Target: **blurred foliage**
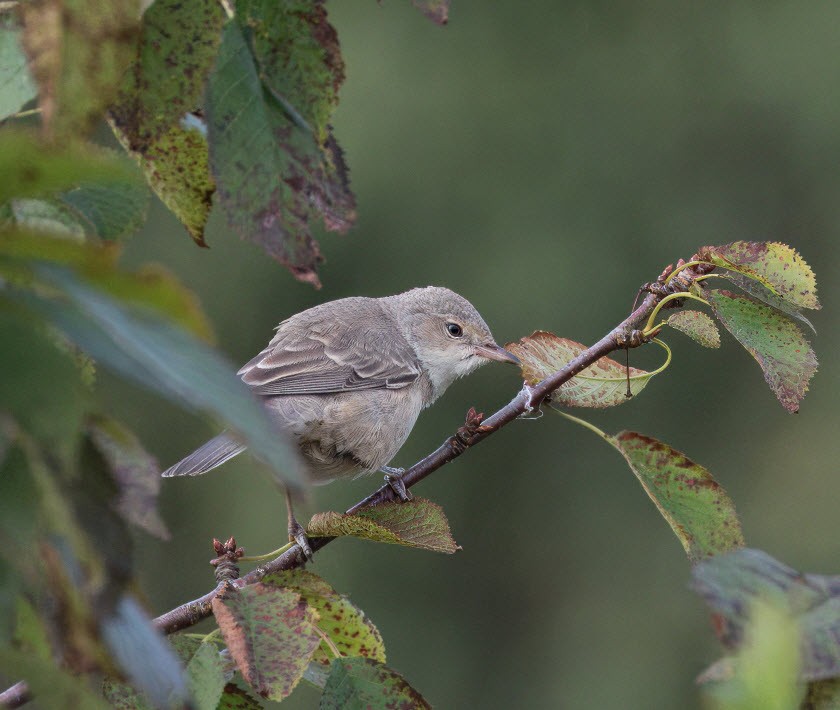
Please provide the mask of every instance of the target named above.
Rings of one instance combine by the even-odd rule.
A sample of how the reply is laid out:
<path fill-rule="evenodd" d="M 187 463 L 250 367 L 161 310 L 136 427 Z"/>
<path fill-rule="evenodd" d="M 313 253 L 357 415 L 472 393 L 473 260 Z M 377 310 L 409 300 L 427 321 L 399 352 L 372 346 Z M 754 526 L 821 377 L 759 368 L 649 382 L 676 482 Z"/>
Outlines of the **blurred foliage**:
<path fill-rule="evenodd" d="M 108 672 L 104 696 L 117 707 L 177 705 L 190 694 L 198 707 L 257 707 L 257 700 L 229 680 L 234 667 L 213 636 L 165 642 L 153 630 L 137 596 L 161 611 L 205 591 L 210 584 L 200 543 L 231 524 L 250 547 L 275 547 L 283 527 L 274 483 L 246 471 L 166 487 L 158 514 L 154 453 L 173 460 L 209 432 L 165 400 L 235 428 L 286 483 L 296 481 L 294 458 L 232 375 L 235 368 L 203 343 L 213 322 L 231 359 L 243 361 L 262 346 L 276 320 L 319 301 L 352 294 L 380 295 L 440 282 L 468 296 L 509 339 L 541 327 L 590 343 L 625 316 L 637 285 L 708 242 L 791 243 L 826 275 L 837 268 L 840 89 L 833 27 L 840 13 L 831 3 L 741 5 L 546 3 L 488 8 L 484 3 L 414 2 L 446 30 L 420 22 L 408 3 L 331 6 L 328 21 L 322 3 L 241 2 L 232 21 L 213 3 L 155 0 L 139 22 L 136 4 L 37 0 L 0 22 L 0 475 L 0 671 L 10 683 L 24 677 L 47 705 L 92 707 L 98 694 L 79 675 Z M 435 705 L 459 706 L 669 707 L 697 697 L 690 680 L 713 655 L 703 613 L 685 589 L 686 567 L 629 477 L 587 437 L 557 437 L 558 421 L 513 426 L 424 484 L 453 520 L 465 552 L 452 559 L 347 541 L 317 558 L 321 570 L 378 619 L 394 666 L 405 670 Z M 598 413 L 606 428 L 632 426 L 700 454 L 737 502 L 749 541 L 809 568 L 835 567 L 836 368 L 829 358 L 798 419 L 784 417 L 739 351 L 694 354 L 682 341 L 671 371 L 618 411 Z M 796 614 L 803 590 L 783 585 L 790 606 L 741 599 L 755 579 L 785 567 L 771 559 L 745 572 L 741 550 L 699 564 L 696 579 L 718 579 L 717 603 L 743 602 L 723 643 L 736 654 L 713 696 L 723 708 L 805 699 L 815 708 L 838 702 L 834 670 L 808 672 L 810 641 L 837 621 L 830 589 L 821 595 L 816 616 Z M 755 268 L 755 251 L 734 245 L 706 255 L 735 269 L 752 321 L 734 325 L 726 295 L 714 294 L 717 312 L 762 366 L 768 382 L 789 411 L 797 408 L 817 363 L 795 320 L 810 324 L 797 310 L 815 305 L 814 289 L 779 284 L 790 269 Z M 742 544 L 730 500 L 698 464 L 647 436 L 651 450 L 622 452 L 694 560 Z M 253 682 L 266 695 L 281 696 L 302 677 L 324 689 L 325 706 L 390 697 L 421 703 L 399 674 L 362 657 L 322 666 L 331 642 L 319 624 L 336 591 L 285 581 L 249 592 L 291 599 L 285 619 L 300 618 L 317 644 L 294 672 Z M 418 427 L 399 458 L 413 462 L 458 425 L 470 397 L 491 412 L 521 385 L 487 372 L 459 385 Z M 209 212 L 216 185 L 221 212 L 240 235 L 257 242 L 304 280 L 326 284 L 319 295 L 279 275 L 275 265 L 230 239 Z M 93 143 L 115 145 L 100 126 L 105 110 L 116 138 L 139 163 L 146 182 L 198 243 L 215 247 L 198 253 L 156 201 L 144 226 L 148 193 L 130 164 Z M 247 605 L 224 623 L 239 669 L 260 676 L 262 649 L 236 619 L 255 619 Z M 733 527 L 722 545 L 697 516 L 684 515 L 699 480 Z M 318 505 L 342 509 L 368 491 L 370 481 L 319 491 Z M 359 221 L 352 237 L 315 244 L 317 219 L 338 232 Z M 816 319 L 825 352 L 833 352 L 838 329 Z M 165 519 L 173 542 L 137 537 L 130 525 L 162 534 Z M 302 687 L 284 705 L 308 707 L 318 701 Z M 352 195 L 335 135 L 354 169 Z M 828 280 L 822 298 L 834 313 L 836 287 Z M 40 118 L 25 117 L 37 86 Z M 668 323 L 698 335 L 698 320 Z M 832 585 L 813 575 L 806 593 Z M 300 74 L 281 70 L 291 55 Z M 633 351 L 648 371 L 656 360 Z"/>

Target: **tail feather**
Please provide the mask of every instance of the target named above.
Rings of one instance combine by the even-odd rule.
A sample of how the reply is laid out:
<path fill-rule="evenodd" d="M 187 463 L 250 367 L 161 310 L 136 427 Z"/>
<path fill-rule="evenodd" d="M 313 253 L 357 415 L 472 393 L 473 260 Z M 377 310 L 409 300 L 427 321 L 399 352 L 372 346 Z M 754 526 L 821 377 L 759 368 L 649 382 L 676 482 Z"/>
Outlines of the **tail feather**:
<path fill-rule="evenodd" d="M 192 476 L 203 474 L 224 463 L 245 450 L 246 446 L 237 441 L 230 435 L 223 433 L 208 441 L 182 460 L 162 473 L 162 477 L 170 477 L 187 475 Z"/>

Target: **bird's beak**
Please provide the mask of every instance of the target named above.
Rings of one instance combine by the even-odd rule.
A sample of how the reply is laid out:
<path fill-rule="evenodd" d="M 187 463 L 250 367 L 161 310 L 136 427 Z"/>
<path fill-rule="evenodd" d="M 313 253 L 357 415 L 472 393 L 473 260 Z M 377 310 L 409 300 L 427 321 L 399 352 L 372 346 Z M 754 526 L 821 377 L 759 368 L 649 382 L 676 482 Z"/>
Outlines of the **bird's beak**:
<path fill-rule="evenodd" d="M 477 356 L 496 361 L 503 362 L 508 362 L 513 364 L 520 365 L 520 361 L 517 357 L 494 342 L 488 344 L 475 346 L 474 351 Z"/>

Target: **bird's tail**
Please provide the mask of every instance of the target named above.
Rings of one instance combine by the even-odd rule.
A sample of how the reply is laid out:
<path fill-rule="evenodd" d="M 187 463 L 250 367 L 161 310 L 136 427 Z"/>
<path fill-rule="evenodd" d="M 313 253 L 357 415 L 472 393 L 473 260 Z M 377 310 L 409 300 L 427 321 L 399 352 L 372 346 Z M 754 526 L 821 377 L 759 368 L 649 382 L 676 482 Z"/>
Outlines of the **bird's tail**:
<path fill-rule="evenodd" d="M 170 477 L 187 475 L 192 476 L 203 474 L 224 463 L 244 451 L 246 447 L 227 433 L 223 433 L 208 441 L 182 460 L 162 473 L 162 477 Z"/>

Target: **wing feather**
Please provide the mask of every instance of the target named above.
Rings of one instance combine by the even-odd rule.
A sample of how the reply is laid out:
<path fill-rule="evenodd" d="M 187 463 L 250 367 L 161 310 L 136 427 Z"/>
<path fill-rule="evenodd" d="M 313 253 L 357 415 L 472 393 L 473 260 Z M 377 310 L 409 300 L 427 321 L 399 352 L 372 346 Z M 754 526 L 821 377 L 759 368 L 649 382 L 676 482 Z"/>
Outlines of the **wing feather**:
<path fill-rule="evenodd" d="M 264 350 L 239 370 L 239 375 L 258 395 L 274 395 L 326 394 L 379 388 L 396 389 L 408 386 L 421 375 L 421 369 L 413 349 L 402 335 L 391 316 L 375 298 L 348 298 L 302 312 L 281 323 L 274 338 Z"/>

